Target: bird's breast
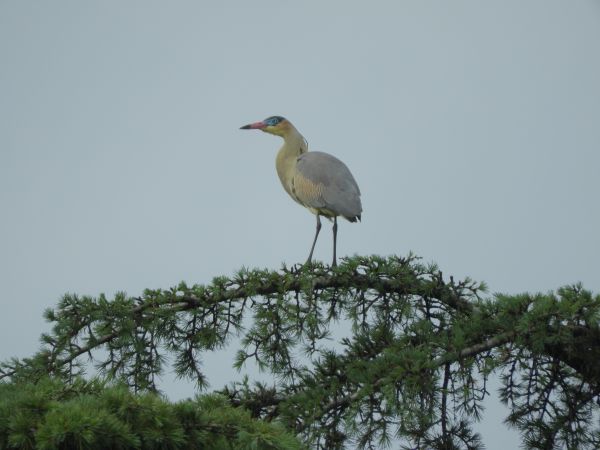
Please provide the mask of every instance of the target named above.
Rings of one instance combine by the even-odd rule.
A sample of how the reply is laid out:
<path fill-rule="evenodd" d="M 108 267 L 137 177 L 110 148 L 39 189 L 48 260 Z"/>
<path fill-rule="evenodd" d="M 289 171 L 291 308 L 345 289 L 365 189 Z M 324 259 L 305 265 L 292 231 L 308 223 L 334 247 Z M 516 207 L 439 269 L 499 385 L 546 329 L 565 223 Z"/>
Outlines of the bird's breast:
<path fill-rule="evenodd" d="M 305 177 L 297 171 L 296 172 L 291 179 L 292 191 L 294 196 L 302 203 L 306 206 L 318 206 L 323 195 L 323 185 L 315 182 Z"/>

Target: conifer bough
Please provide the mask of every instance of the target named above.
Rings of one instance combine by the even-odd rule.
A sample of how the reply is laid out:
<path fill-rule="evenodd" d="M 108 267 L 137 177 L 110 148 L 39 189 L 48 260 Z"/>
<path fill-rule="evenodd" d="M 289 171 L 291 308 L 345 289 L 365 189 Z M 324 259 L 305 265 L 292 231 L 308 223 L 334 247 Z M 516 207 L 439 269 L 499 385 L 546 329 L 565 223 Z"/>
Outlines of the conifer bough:
<path fill-rule="evenodd" d="M 482 411 L 482 401 L 489 393 L 485 385 L 492 372 L 502 380 L 500 398 L 511 410 L 506 422 L 520 430 L 526 448 L 597 448 L 600 444 L 598 424 L 591 419 L 597 417 L 600 388 L 600 299 L 578 285 L 563 287 L 555 293 L 485 296 L 485 285 L 468 280 L 446 279 L 435 265 L 426 265 L 413 255 L 405 257 L 348 257 L 333 271 L 319 264 L 283 268 L 279 271 L 242 270 L 232 277 L 217 277 L 208 285 L 181 285 L 167 290 L 146 290 L 140 298 L 118 293 L 113 299 L 65 295 L 56 309 L 45 313 L 54 326 L 52 332 L 43 336 L 43 349 L 32 358 L 5 362 L 0 368 L 0 378 L 6 381 L 33 380 L 49 373 L 68 382 L 82 374 L 90 358 L 103 375 L 125 381 L 134 391 L 156 390 L 156 377 L 166 369 L 164 362 L 169 355 L 179 376 L 193 379 L 201 389 L 207 386 L 201 363 L 202 353 L 220 350 L 237 336 L 241 338 L 234 366 L 241 369 L 251 360 L 274 375 L 276 384 L 269 386 L 243 381 L 221 389 L 232 405 L 247 408 L 255 418 L 279 421 L 314 448 L 333 449 L 355 445 L 376 447 L 397 437 L 413 448 L 479 448 L 482 444 L 475 428 Z M 331 340 L 332 324 L 342 320 L 352 332 L 340 339 Z"/>

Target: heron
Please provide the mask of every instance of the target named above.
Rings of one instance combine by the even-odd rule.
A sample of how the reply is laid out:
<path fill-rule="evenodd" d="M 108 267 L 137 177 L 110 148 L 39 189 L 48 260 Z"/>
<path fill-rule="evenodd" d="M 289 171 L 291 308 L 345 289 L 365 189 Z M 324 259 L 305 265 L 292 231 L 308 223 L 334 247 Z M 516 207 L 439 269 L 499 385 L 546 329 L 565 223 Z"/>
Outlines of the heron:
<path fill-rule="evenodd" d="M 267 133 L 282 137 L 284 142 L 276 157 L 276 169 L 283 188 L 295 201 L 316 215 L 316 230 L 308 258 L 305 264 L 310 264 L 321 227 L 320 217 L 324 216 L 333 222 L 333 258 L 332 267 L 336 267 L 337 263 L 336 257 L 337 237 L 337 217 L 341 216 L 351 222 L 355 222 L 361 219 L 362 208 L 359 187 L 347 166 L 337 158 L 327 153 L 308 150 L 308 144 L 306 140 L 290 121 L 280 116 L 271 116 L 261 121 L 242 126 L 241 130 L 257 129 Z"/>

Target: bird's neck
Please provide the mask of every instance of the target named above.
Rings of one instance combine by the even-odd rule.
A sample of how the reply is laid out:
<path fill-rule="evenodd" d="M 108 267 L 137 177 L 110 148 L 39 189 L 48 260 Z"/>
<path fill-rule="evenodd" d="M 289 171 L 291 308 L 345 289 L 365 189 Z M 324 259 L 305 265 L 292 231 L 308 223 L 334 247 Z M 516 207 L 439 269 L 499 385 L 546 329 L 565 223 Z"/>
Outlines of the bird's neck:
<path fill-rule="evenodd" d="M 276 161 L 276 167 L 278 175 L 285 190 L 291 195 L 291 190 L 290 181 L 296 166 L 297 158 L 302 154 L 308 151 L 308 144 L 302 135 L 292 126 L 284 136 L 283 135 L 284 143 L 277 154 Z"/>

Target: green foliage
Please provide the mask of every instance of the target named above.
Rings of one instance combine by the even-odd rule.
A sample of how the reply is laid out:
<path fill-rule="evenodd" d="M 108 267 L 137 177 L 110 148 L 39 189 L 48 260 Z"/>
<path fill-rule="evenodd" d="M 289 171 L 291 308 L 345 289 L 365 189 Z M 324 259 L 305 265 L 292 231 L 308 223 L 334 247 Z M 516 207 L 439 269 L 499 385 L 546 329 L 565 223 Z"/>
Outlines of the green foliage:
<path fill-rule="evenodd" d="M 211 449 L 220 450 L 251 449 L 296 450 L 302 448 L 298 440 L 277 423 L 268 423 L 251 418 L 250 413 L 240 408 L 233 408 L 225 397 L 214 394 L 172 404 L 155 393 L 134 394 L 123 386 L 108 387 L 95 381 L 87 382 L 77 379 L 73 384 L 65 385 L 60 380 L 44 378 L 35 384 L 13 383 L 0 384 L 0 449 L 12 448 L 49 450 L 62 449 Z"/>
<path fill-rule="evenodd" d="M 67 399 L 47 417 L 46 396 L 24 416 L 9 419 L 23 422 L 9 435 L 25 447 L 38 438 L 25 424 L 48 422 L 47 441 L 74 416 L 80 425 L 87 425 L 59 438 L 73 446 L 96 439 L 137 440 L 145 448 L 181 448 L 182 442 L 200 441 L 212 448 L 224 447 L 232 435 L 218 414 L 239 415 L 233 422 L 246 425 L 235 433 L 236 445 L 259 448 L 281 448 L 285 439 L 293 439 L 287 434 L 271 434 L 284 427 L 315 449 L 341 449 L 355 444 L 362 448 L 382 447 L 396 438 L 409 448 L 472 449 L 483 447 L 475 428 L 481 414 L 488 376 L 499 375 L 503 383 L 499 398 L 511 408 L 506 422 L 520 430 L 526 448 L 599 448 L 600 428 L 593 418 L 600 414 L 600 299 L 578 285 L 562 287 L 556 293 L 486 296 L 484 284 L 445 278 L 437 267 L 409 257 L 353 257 L 333 269 L 320 265 L 284 267 L 279 271 L 241 270 L 235 276 L 214 278 L 210 285 L 180 285 L 168 290 L 146 290 L 141 298 L 118 294 L 113 300 L 66 295 L 55 310 L 45 312 L 53 331 L 43 337 L 43 349 L 31 359 L 7 361 L 0 366 L 0 378 L 18 383 L 41 381 L 49 374 L 70 386 L 76 386 L 90 357 L 107 380 L 118 380 L 132 389 L 130 408 L 112 407 L 110 397 L 127 397 L 124 393 L 89 394 L 87 402 L 102 400 L 108 414 L 84 418 L 93 404 Z M 223 349 L 233 337 L 242 339 L 234 367 L 241 369 L 251 360 L 278 380 L 272 388 L 245 380 L 222 389 L 219 396 L 203 398 L 197 404 L 169 406 L 153 394 L 156 377 L 162 373 L 166 356 L 172 358 L 177 375 L 195 380 L 199 388 L 207 387 L 201 361 L 203 353 Z M 350 334 L 338 342 L 331 342 L 332 323 L 345 323 Z M 218 434 L 207 424 L 222 424 Z M 120 428 L 113 416 L 130 428 Z M 108 430 L 101 436 L 93 430 Z"/>

